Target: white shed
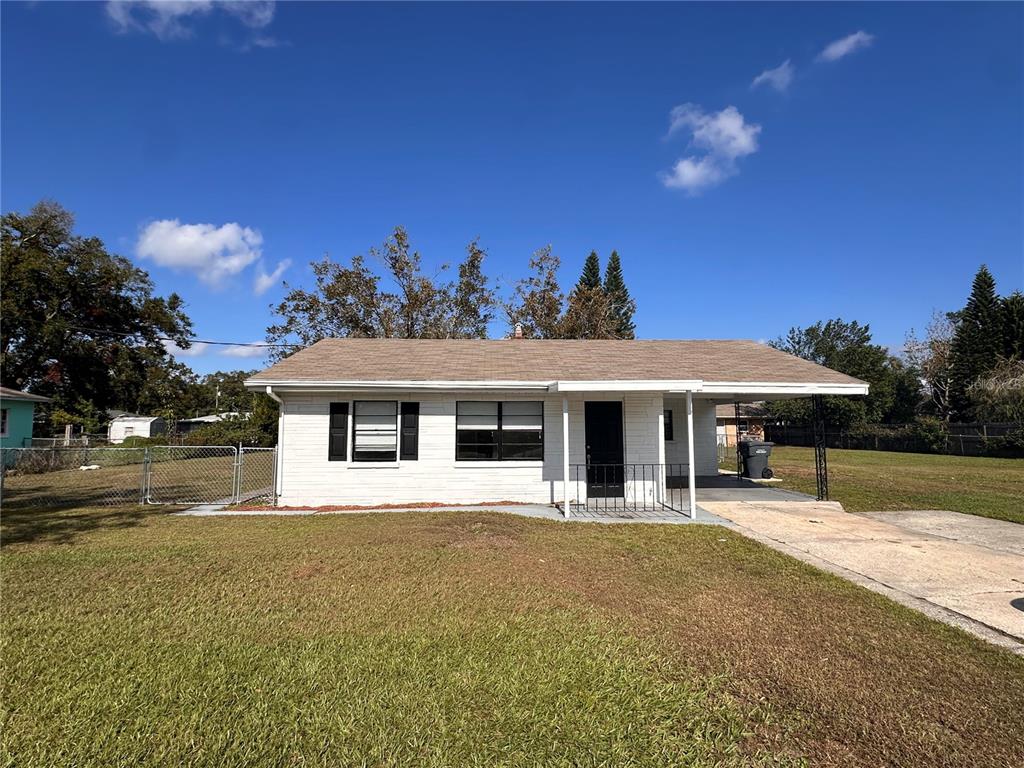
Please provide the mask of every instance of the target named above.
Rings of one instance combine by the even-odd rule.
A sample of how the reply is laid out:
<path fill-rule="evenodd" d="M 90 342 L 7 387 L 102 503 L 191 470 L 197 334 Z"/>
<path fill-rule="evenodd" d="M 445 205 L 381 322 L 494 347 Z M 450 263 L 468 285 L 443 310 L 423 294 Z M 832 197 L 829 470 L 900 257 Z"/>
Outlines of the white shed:
<path fill-rule="evenodd" d="M 131 414 L 123 414 L 111 420 L 108 429 L 108 441 L 112 444 L 120 444 L 127 438 L 132 436 L 143 437 L 150 437 L 166 434 L 166 422 L 162 417 L 142 416 Z"/>

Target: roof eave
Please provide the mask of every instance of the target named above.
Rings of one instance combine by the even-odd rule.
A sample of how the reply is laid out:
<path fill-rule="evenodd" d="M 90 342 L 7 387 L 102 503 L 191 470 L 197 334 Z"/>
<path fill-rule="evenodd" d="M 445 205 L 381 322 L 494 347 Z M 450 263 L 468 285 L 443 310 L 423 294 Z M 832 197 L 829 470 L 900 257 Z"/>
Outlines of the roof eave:
<path fill-rule="evenodd" d="M 331 380 L 320 381 L 263 379 L 255 378 L 244 381 L 245 388 L 264 391 L 268 388 L 279 391 L 302 392 L 428 391 L 501 390 L 545 391 L 555 393 L 618 392 L 650 392 L 671 393 L 698 392 L 705 396 L 720 396 L 797 397 L 815 395 L 840 395 L 855 396 L 868 394 L 869 384 L 857 381 L 844 383 L 824 382 L 712 382 L 697 380 L 571 380 L 545 381 L 473 380 L 397 380 L 375 381 Z"/>

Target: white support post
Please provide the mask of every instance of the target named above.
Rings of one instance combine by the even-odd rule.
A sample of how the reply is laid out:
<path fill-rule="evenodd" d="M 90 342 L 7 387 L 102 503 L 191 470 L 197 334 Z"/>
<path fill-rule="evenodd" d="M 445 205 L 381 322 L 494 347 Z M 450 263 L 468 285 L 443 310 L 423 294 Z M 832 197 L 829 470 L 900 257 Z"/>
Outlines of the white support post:
<path fill-rule="evenodd" d="M 688 474 L 688 488 L 689 518 L 696 520 L 696 504 L 694 454 L 694 435 L 693 404 L 692 391 L 686 391 L 687 426 Z"/>
<path fill-rule="evenodd" d="M 570 483 L 569 479 L 570 471 L 569 448 L 569 413 L 568 400 L 567 396 L 563 396 L 562 401 L 562 450 L 563 454 L 562 458 L 563 470 L 563 513 L 565 518 L 570 518 Z"/>

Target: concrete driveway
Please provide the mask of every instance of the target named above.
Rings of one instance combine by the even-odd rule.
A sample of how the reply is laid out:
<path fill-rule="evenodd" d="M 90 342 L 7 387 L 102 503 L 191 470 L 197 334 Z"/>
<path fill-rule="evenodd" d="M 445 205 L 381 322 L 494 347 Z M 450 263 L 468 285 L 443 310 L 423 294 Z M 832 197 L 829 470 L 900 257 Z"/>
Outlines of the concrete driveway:
<path fill-rule="evenodd" d="M 736 530 L 768 545 L 882 593 L 903 603 L 1024 655 L 1024 526 L 946 511 L 883 512 L 860 514 L 846 513 L 837 502 L 702 502 L 701 507 L 733 523 Z"/>

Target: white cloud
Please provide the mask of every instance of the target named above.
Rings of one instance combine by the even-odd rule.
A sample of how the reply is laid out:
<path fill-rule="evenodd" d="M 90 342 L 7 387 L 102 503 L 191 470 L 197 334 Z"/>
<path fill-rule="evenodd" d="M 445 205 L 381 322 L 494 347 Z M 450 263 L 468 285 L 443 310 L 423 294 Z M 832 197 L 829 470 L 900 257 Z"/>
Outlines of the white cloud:
<path fill-rule="evenodd" d="M 692 192 L 718 184 L 725 179 L 727 175 L 723 167 L 710 157 L 706 156 L 698 159 L 688 158 L 679 159 L 671 171 L 663 176 L 663 182 L 666 187 L 671 188 L 683 189 Z"/>
<path fill-rule="evenodd" d="M 710 153 L 733 159 L 753 153 L 757 150 L 757 136 L 761 129 L 759 125 L 749 124 L 735 107 L 729 106 L 717 113 L 707 113 L 698 105 L 690 103 L 674 107 L 671 113 L 669 135 L 673 135 L 682 128 L 692 130 L 692 144 L 706 150 Z"/>
<path fill-rule="evenodd" d="M 210 345 L 203 342 L 193 342 L 188 349 L 182 349 L 172 341 L 165 340 L 161 342 L 168 353 L 176 357 L 197 357 L 203 355 L 208 349 Z"/>
<path fill-rule="evenodd" d="M 776 90 L 782 92 L 786 91 L 791 83 L 794 75 L 794 68 L 788 58 L 780 65 L 772 69 L 767 69 L 754 78 L 751 84 L 751 88 L 755 88 L 763 84 L 769 85 Z"/>
<path fill-rule="evenodd" d="M 262 29 L 272 22 L 276 4 L 271 0 L 108 0 L 105 6 L 106 12 L 119 32 L 139 31 L 150 32 L 163 41 L 190 37 L 193 30 L 187 23 L 188 19 L 207 15 L 218 10 L 233 17 L 250 29 Z"/>
<path fill-rule="evenodd" d="M 716 113 L 707 113 L 698 105 L 688 103 L 674 108 L 670 114 L 669 137 L 682 130 L 688 130 L 691 134 L 690 146 L 704 151 L 678 160 L 670 172 L 662 174 L 662 182 L 667 187 L 687 190 L 690 194 L 697 194 L 704 189 L 718 184 L 739 172 L 735 161 L 757 151 L 761 125 L 748 123 L 740 112 L 732 105 Z"/>
<path fill-rule="evenodd" d="M 265 346 L 226 346 L 221 353 L 225 356 L 241 358 L 249 358 L 262 357 L 267 355 L 270 349 Z M 265 344 L 261 341 L 256 341 L 251 344 L 258 345 Z"/>
<path fill-rule="evenodd" d="M 819 60 L 831 62 L 842 58 L 857 50 L 870 46 L 874 40 L 874 36 L 861 30 L 833 42 L 824 48 L 818 57 Z"/>
<path fill-rule="evenodd" d="M 217 287 L 228 277 L 235 275 L 260 258 L 261 254 L 262 236 L 258 231 L 235 223 L 228 223 L 218 227 L 212 224 L 182 224 L 178 219 L 154 221 L 143 229 L 136 244 L 136 253 L 140 258 L 151 259 L 160 266 L 193 271 L 202 281 Z"/>
<path fill-rule="evenodd" d="M 254 291 L 255 295 L 261 295 L 278 283 L 284 273 L 291 265 L 291 259 L 284 259 L 278 263 L 274 270 L 269 274 L 264 271 L 261 263 L 257 270 L 254 282 Z"/>

